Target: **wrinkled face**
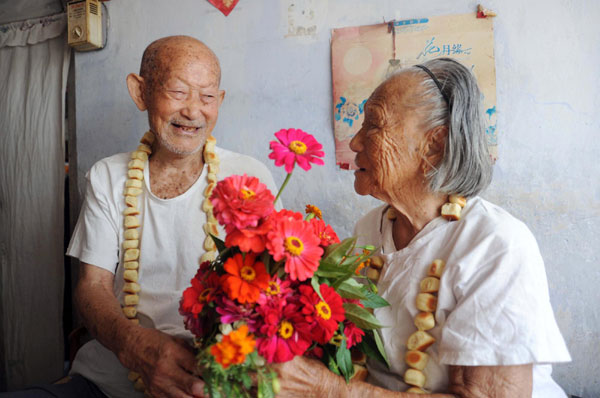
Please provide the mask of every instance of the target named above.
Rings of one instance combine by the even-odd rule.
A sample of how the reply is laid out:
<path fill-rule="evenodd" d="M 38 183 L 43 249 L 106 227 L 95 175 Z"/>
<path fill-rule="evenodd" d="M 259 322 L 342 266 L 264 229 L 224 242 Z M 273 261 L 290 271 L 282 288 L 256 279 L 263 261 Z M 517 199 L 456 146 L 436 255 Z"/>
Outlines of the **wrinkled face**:
<path fill-rule="evenodd" d="M 146 102 L 150 127 L 157 137 L 160 147 L 178 155 L 188 155 L 193 154 L 202 149 L 207 138 L 214 128 L 217 121 L 218 113 L 224 94 L 219 88 L 218 74 L 215 69 L 215 65 L 207 54 L 197 53 L 190 53 L 175 56 L 163 63 L 164 67 L 156 82 L 148 91 Z"/>
<path fill-rule="evenodd" d="M 418 114 L 410 105 L 410 100 L 417 87 L 418 81 L 410 75 L 399 75 L 375 89 L 365 106 L 365 115 L 362 127 L 350 142 L 350 149 L 356 153 L 355 159 L 358 169 L 355 173 L 354 190 L 361 195 L 370 195 L 387 202 L 406 191 L 416 188 L 415 184 L 423 184 L 423 174 L 420 167 L 424 135 Z"/>

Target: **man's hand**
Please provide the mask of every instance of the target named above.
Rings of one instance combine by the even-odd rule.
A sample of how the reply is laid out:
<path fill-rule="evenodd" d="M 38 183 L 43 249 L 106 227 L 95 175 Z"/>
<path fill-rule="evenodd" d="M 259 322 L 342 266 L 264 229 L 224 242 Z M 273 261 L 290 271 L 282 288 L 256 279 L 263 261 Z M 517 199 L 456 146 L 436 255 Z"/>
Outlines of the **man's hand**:
<path fill-rule="evenodd" d="M 135 332 L 135 336 L 128 340 L 128 347 L 124 347 L 119 353 L 119 359 L 124 365 L 140 374 L 145 385 L 147 394 L 154 397 L 204 397 L 204 383 L 197 377 L 193 375 L 195 367 L 195 357 L 191 348 L 185 341 L 170 336 L 154 329 L 147 329 L 139 327 Z"/>
<path fill-rule="evenodd" d="M 156 397 L 183 398 L 202 397 L 204 383 L 192 374 L 195 366 L 195 359 L 190 347 L 183 342 L 157 330 L 144 328 L 129 321 L 123 314 L 118 301 L 113 292 L 114 274 L 96 266 L 82 263 L 79 280 L 75 294 L 77 307 L 89 332 L 103 345 L 115 353 L 124 366 L 141 374 L 144 383 L 149 394 Z"/>

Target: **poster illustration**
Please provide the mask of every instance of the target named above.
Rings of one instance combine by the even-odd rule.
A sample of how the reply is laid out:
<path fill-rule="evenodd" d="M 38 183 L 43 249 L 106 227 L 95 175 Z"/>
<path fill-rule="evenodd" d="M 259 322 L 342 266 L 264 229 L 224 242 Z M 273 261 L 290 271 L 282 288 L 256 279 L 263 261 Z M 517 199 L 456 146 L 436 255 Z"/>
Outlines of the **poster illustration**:
<path fill-rule="evenodd" d="M 444 16 L 396 21 L 373 25 L 333 29 L 331 42 L 334 128 L 336 151 L 336 162 L 341 169 L 354 169 L 354 154 L 349 148 L 349 142 L 362 125 L 364 109 L 364 105 L 370 94 L 385 78 L 400 68 L 422 63 L 433 58 L 444 57 L 452 57 L 471 69 L 477 79 L 483 95 L 486 124 L 486 132 L 490 153 L 493 159 L 497 158 L 496 105 L 496 91 L 493 43 L 493 23 L 491 19 L 477 18 L 474 13 L 462 15 Z"/>

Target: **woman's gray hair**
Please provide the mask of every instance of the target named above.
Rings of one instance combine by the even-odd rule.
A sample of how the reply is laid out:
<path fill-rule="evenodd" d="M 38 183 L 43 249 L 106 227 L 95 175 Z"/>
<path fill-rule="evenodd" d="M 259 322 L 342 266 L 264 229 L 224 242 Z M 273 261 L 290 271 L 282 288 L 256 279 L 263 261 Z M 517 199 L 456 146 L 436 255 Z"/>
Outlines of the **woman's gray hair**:
<path fill-rule="evenodd" d="M 436 167 L 432 167 L 427 176 L 432 191 L 471 197 L 476 195 L 488 186 L 492 178 L 492 164 L 488 149 L 482 106 L 482 97 L 475 76 L 464 66 L 451 58 L 437 58 L 420 64 L 431 71 L 440 84 L 440 88 L 424 70 L 415 66 L 403 69 L 399 73 L 412 73 L 422 78 L 422 91 L 413 104 L 417 112 L 423 112 L 426 131 L 442 125 L 448 126 L 448 134 L 443 158 Z"/>

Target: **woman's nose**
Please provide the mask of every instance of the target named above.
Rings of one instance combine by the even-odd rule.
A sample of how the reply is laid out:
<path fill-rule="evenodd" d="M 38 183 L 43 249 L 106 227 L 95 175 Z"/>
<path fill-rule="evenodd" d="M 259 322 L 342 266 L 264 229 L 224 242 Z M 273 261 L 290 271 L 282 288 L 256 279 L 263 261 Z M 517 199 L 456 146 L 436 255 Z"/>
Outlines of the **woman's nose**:
<path fill-rule="evenodd" d="M 362 142 L 362 135 L 363 129 L 361 128 L 354 136 L 351 140 L 349 145 L 350 149 L 354 152 L 358 152 L 362 150 L 363 147 Z"/>

